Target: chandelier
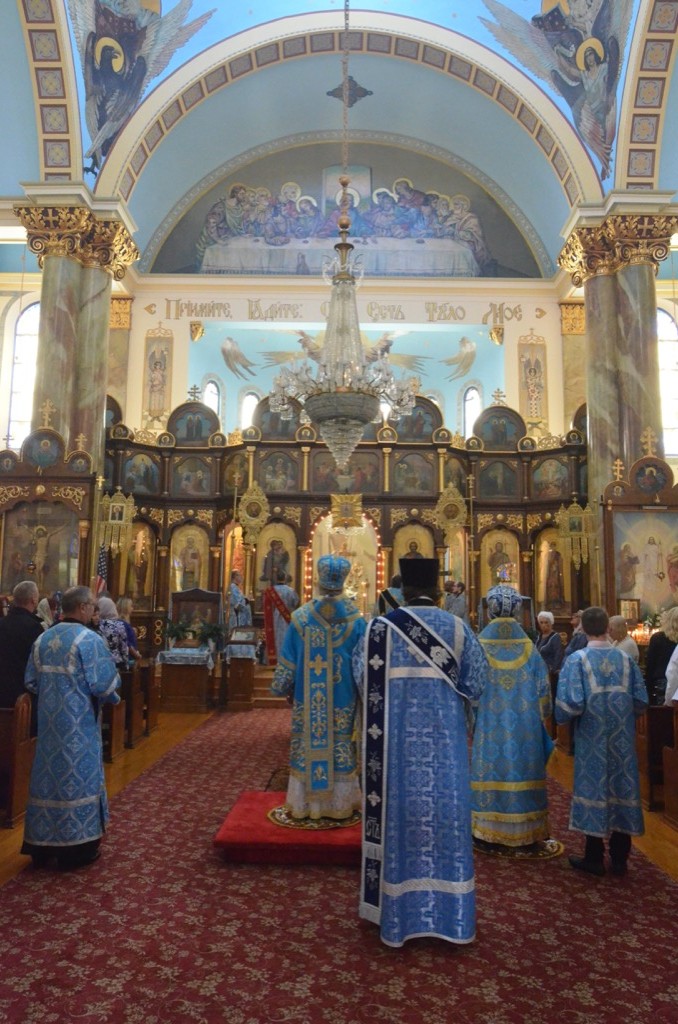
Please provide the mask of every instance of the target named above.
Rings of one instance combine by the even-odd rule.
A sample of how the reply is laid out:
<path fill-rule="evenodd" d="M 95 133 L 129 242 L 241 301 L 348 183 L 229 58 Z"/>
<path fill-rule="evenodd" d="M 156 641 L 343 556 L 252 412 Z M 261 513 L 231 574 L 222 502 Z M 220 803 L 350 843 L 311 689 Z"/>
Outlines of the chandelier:
<path fill-rule="evenodd" d="M 340 473 L 346 470 L 348 460 L 362 438 L 366 425 L 380 418 L 381 406 L 388 406 L 390 418 L 397 419 L 412 411 L 420 383 L 416 377 L 396 378 L 389 363 L 388 346 L 381 344 L 366 349 L 362 341 L 356 301 L 356 284 L 363 278 L 361 255 L 353 256 L 353 246 L 348 240 L 350 221 L 348 213 L 348 117 L 349 95 L 348 56 L 349 49 L 348 18 L 349 2 L 345 0 L 342 67 L 342 163 L 340 211 L 338 222 L 340 241 L 334 246 L 335 256 L 326 258 L 323 270 L 324 279 L 331 287 L 329 314 L 322 348 L 313 356 L 317 360 L 316 375 L 308 361 L 284 367 L 274 381 L 269 407 L 283 418 L 292 418 L 294 401 L 299 402 L 331 452 Z"/>

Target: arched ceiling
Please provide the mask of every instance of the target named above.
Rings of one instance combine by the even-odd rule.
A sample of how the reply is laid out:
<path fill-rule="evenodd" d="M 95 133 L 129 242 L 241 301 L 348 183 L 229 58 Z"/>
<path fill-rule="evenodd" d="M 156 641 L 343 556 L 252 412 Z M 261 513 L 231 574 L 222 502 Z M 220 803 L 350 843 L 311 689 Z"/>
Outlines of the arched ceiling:
<path fill-rule="evenodd" d="M 678 0 L 549 0 L 498 5 L 492 0 L 467 0 L 457 3 L 428 0 L 373 0 L 371 10 L 350 10 L 350 75 L 369 93 L 349 110 L 350 138 L 417 151 L 461 171 L 487 191 L 521 231 L 545 277 L 552 272 L 562 241 L 561 230 L 579 203 L 599 203 L 610 188 L 673 189 L 678 179 L 676 133 L 664 127 L 677 121 L 678 87 L 672 77 L 678 21 Z M 261 154 L 280 154 L 315 140 L 338 141 L 341 130 L 341 103 L 326 94 L 341 83 L 343 3 L 275 1 L 220 5 L 210 17 L 211 0 L 167 0 L 102 0 L 108 8 L 152 24 L 157 12 L 175 20 L 172 39 L 181 41 L 145 88 L 131 115 L 125 118 L 97 176 L 84 178 L 100 198 L 123 198 L 137 224 L 142 269 L 147 269 L 179 216 L 218 181 L 253 163 Z M 5 196 L 21 195 L 21 183 L 55 179 L 81 181 L 84 156 L 92 141 L 86 125 L 85 90 L 77 45 L 93 22 L 95 0 L 11 0 L 0 41 L 1 74 L 13 102 L 0 109 L 2 137 L 13 140 L 0 167 L 0 190 Z M 522 18 L 528 40 L 535 14 L 571 24 L 576 7 L 601 12 L 626 10 L 629 17 L 628 47 L 617 92 L 619 115 L 612 175 L 601 182 L 601 162 L 579 135 L 572 110 L 561 93 L 535 74 L 533 56 L 515 43 L 515 17 Z"/>

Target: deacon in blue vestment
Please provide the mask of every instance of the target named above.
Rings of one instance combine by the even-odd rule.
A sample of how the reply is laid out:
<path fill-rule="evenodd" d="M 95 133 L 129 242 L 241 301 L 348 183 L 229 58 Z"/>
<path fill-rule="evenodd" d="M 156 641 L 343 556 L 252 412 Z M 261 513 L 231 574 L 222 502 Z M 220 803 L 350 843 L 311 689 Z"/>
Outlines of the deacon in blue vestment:
<path fill-rule="evenodd" d="M 555 714 L 559 723 L 575 720 L 574 784 L 569 827 L 586 834 L 584 857 L 571 855 L 568 859 L 574 868 L 599 876 L 605 873 L 604 840 L 609 837 L 608 849 L 612 874 L 625 875 L 631 846 L 631 836 L 643 834 L 644 830 L 635 742 L 635 718 L 643 712 L 649 701 L 640 669 L 629 656 L 612 645 L 607 636 L 608 616 L 604 608 L 592 607 L 582 612 L 582 627 L 588 638 L 587 648 L 571 654 L 564 666 L 559 677 Z"/>
<path fill-rule="evenodd" d="M 231 581 L 228 594 L 228 618 L 229 634 L 240 627 L 252 627 L 253 623 L 251 607 L 242 589 L 243 583 L 243 575 L 237 569 L 231 573 Z M 256 646 L 247 644 L 234 644 L 228 643 L 225 649 L 226 662 L 230 663 L 231 658 L 256 659 Z"/>
<path fill-rule="evenodd" d="M 119 703 L 120 677 L 106 643 L 99 634 L 87 627 L 95 605 L 91 591 L 85 587 L 74 587 L 65 592 L 62 600 L 63 620 L 42 634 L 34 644 L 25 677 L 25 686 L 38 697 L 38 732 L 36 752 L 31 775 L 22 852 L 31 855 L 35 864 L 46 863 L 55 856 L 61 868 L 77 867 L 96 859 L 100 840 L 109 817 L 104 775 L 99 707 L 102 702 Z"/>
<path fill-rule="evenodd" d="M 363 693 L 364 717 L 363 743 L 364 791 L 360 916 L 379 925 L 383 943 L 398 947 L 410 938 L 434 936 L 456 943 L 469 943 L 475 938 L 475 889 L 472 842 L 467 724 L 471 719 L 471 706 L 480 698 L 487 673 L 485 655 L 469 627 L 437 606 L 440 596 L 438 559 L 400 560 L 405 606 L 369 623 L 367 638 L 354 654 L 354 672 Z"/>
<path fill-rule="evenodd" d="M 358 704 L 358 692 L 352 677 L 351 659 L 354 648 L 365 632 L 365 622 L 355 604 L 342 596 L 344 582 L 351 568 L 350 562 L 343 557 L 328 555 L 319 559 L 317 567 L 320 596 L 293 612 L 271 686 L 272 694 L 288 697 L 293 706 L 289 781 L 286 806 L 289 817 L 303 826 L 309 820 L 328 818 L 339 821 L 351 819 L 361 807 L 354 728 Z"/>
<path fill-rule="evenodd" d="M 487 595 L 487 610 L 491 620 L 478 637 L 489 663 L 488 681 L 479 702 L 474 733 L 471 770 L 472 810 L 472 829 L 475 840 L 511 848 L 526 848 L 549 838 L 546 781 L 546 764 L 554 745 L 543 724 L 551 713 L 551 694 L 547 666 L 530 639 L 513 616 L 522 607 L 522 597 L 515 589 L 501 585 L 492 588 Z"/>

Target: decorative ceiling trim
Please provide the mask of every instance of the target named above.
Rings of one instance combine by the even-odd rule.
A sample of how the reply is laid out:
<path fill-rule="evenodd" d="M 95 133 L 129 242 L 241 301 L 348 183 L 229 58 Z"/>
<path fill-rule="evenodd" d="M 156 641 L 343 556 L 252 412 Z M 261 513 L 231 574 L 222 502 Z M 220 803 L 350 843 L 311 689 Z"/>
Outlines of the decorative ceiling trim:
<path fill-rule="evenodd" d="M 22 23 L 28 61 L 32 69 L 32 77 L 41 180 L 52 181 L 82 180 L 82 157 L 77 92 L 72 69 L 70 42 L 63 7 L 54 0 L 20 0 L 19 12 Z"/>
<path fill-rule="evenodd" d="M 123 132 L 109 154 L 98 180 L 96 190 L 106 194 L 120 194 L 128 203 L 149 158 L 173 128 L 200 103 L 231 84 L 272 66 L 317 55 L 342 54 L 343 31 L 333 30 L 309 31 L 282 38 L 271 38 L 262 43 L 206 66 L 188 82 L 187 77 L 199 57 L 182 68 L 184 83 L 180 90 L 169 91 L 173 84 L 170 78 L 165 84 L 168 98 L 152 121 L 144 120 L 143 105 Z M 586 198 L 580 173 L 532 102 L 496 74 L 491 73 L 477 60 L 453 51 L 447 46 L 383 30 L 355 29 L 349 33 L 350 52 L 412 62 L 466 84 L 494 102 L 525 131 L 530 135 L 549 161 L 571 209 Z M 583 146 L 579 143 L 579 152 L 591 164 Z M 122 162 L 116 166 L 114 162 L 118 152 L 122 152 Z M 525 79 L 525 87 L 537 88 L 529 79 Z M 577 135 L 564 117 L 573 138 Z M 478 54 L 491 54 L 478 46 Z M 550 103 L 549 108 L 562 116 Z M 547 103 L 546 94 L 539 90 Z"/>
<path fill-rule="evenodd" d="M 620 127 L 616 171 L 617 188 L 636 190 L 656 190 L 659 185 L 662 132 L 666 129 L 667 102 L 671 78 L 676 59 L 678 28 L 678 0 L 656 0 L 648 8 L 643 27 L 638 27 L 636 44 L 632 47 L 633 63 L 629 68 L 626 79 L 623 109 L 628 112 Z"/>
<path fill-rule="evenodd" d="M 513 221 L 527 243 L 544 278 L 550 278 L 557 268 L 533 225 L 510 196 L 492 179 L 466 160 L 448 151 L 414 139 L 393 133 L 355 132 L 350 133 L 351 144 L 367 143 L 404 148 L 411 152 L 416 151 L 444 163 L 467 176 L 487 191 L 503 210 Z M 195 183 L 173 207 L 169 214 L 157 227 L 136 266 L 140 272 L 150 272 L 157 256 L 168 237 L 190 208 L 216 185 L 262 157 L 288 149 L 311 144 L 341 142 L 341 133 L 337 130 L 328 130 L 322 133 L 312 132 L 285 137 L 249 150 L 226 162 Z"/>

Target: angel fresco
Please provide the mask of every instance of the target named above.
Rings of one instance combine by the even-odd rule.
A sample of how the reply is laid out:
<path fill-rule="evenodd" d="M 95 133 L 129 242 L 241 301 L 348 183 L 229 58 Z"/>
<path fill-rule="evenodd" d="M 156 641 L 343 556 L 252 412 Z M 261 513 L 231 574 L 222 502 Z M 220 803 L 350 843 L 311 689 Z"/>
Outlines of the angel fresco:
<path fill-rule="evenodd" d="M 616 93 L 632 11 L 632 0 L 578 0 L 541 6 L 544 13 L 534 16 L 529 22 L 496 0 L 482 0 L 497 22 L 481 19 L 500 45 L 506 48 L 524 67 L 556 89 L 569 105 L 578 134 L 601 163 L 601 180 L 609 178 L 613 142 L 616 134 L 617 109 Z"/>
<path fill-rule="evenodd" d="M 181 0 L 166 14 L 162 16 L 160 0 L 68 0 L 68 6 L 83 70 L 86 98 L 85 117 L 92 144 L 85 155 L 92 160 L 86 171 L 97 174 L 119 130 L 137 107 L 150 82 L 164 71 L 177 49 L 185 45 L 211 17 L 213 12 L 207 12 L 186 25 L 185 21 L 194 0 Z"/>
<path fill-rule="evenodd" d="M 391 350 L 396 337 L 393 333 L 385 332 L 374 344 L 361 334 L 366 365 L 385 358 L 391 364 L 408 370 L 415 373 L 422 373 L 424 369 L 424 361 L 430 357 L 401 353 L 393 353 Z M 320 332 L 314 338 L 304 331 L 294 331 L 302 350 L 271 351 L 261 352 L 265 369 L 274 368 L 299 359 L 309 359 L 316 363 L 320 363 L 322 359 L 324 332 Z"/>

